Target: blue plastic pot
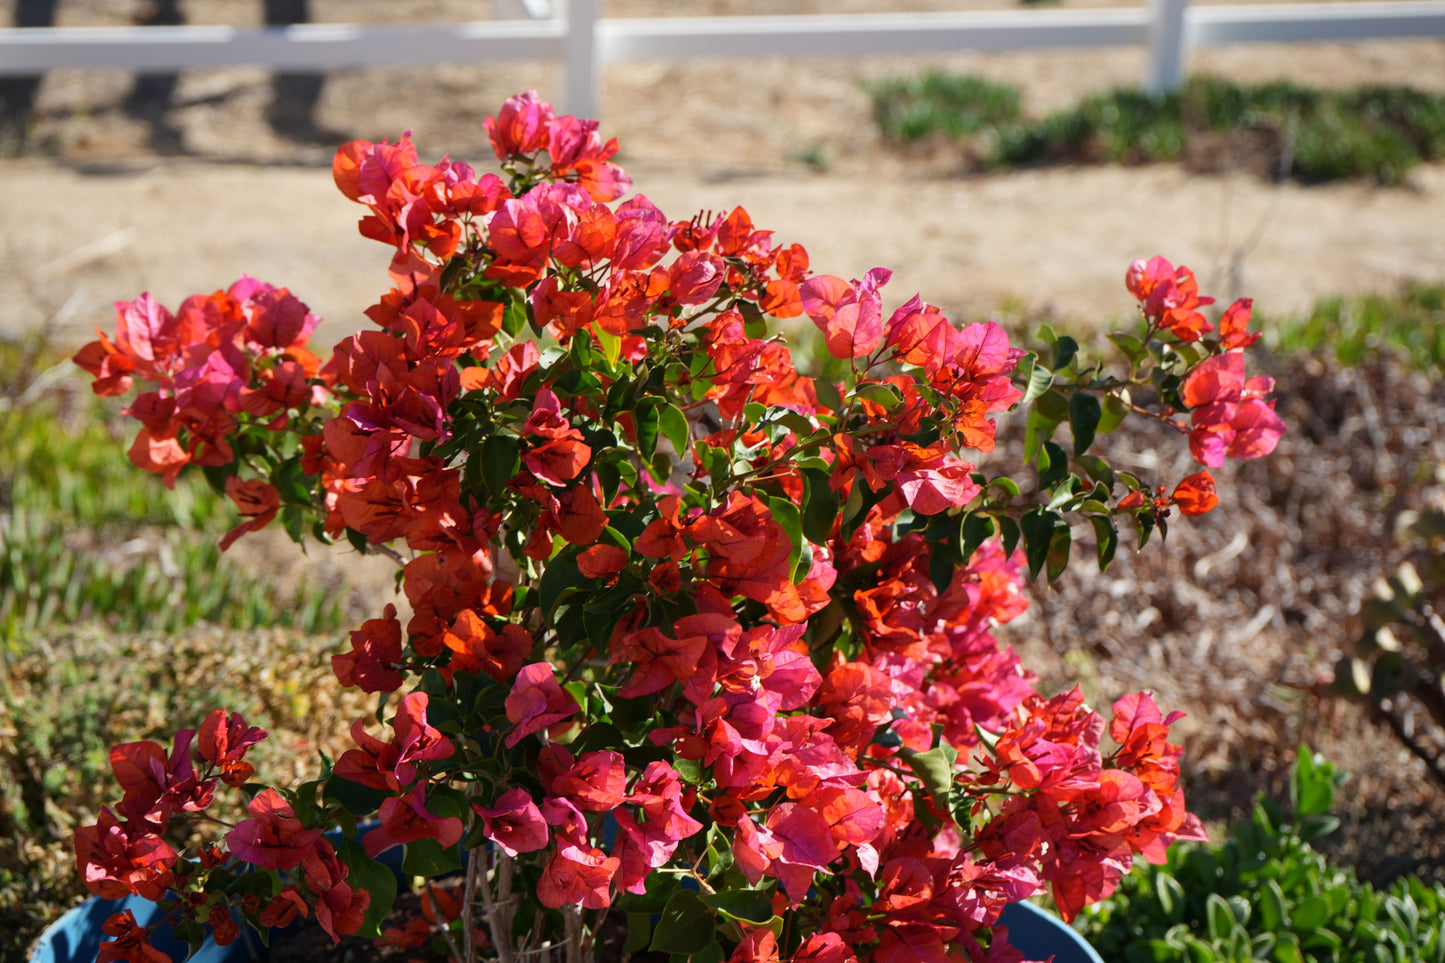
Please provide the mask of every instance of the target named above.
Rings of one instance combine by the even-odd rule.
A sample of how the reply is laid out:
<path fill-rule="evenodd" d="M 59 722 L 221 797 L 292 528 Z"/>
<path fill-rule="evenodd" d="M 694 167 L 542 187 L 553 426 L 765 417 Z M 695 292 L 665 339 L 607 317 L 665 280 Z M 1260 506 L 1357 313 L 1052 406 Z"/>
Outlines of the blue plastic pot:
<path fill-rule="evenodd" d="M 30 959 L 30 963 L 94 963 L 100 944 L 109 938 L 100 929 L 112 914 L 129 909 L 140 925 L 151 925 L 163 915 L 154 902 L 133 896 L 122 900 L 90 899 L 63 915 L 43 933 Z M 1032 960 L 1044 960 L 1052 956 L 1056 963 L 1104 963 L 1080 935 L 1053 914 L 1025 902 L 1006 907 L 999 923 L 1008 927 L 1010 943 Z M 257 933 L 242 925 L 239 938 L 224 948 L 207 940 L 191 963 L 253 963 L 266 951 Z M 177 961 L 185 961 L 187 945 L 173 937 L 168 926 L 160 926 L 152 936 L 152 943 Z M 400 873 L 400 848 L 382 856 L 405 886 Z M 305 920 L 292 925 L 305 925 Z"/>
<path fill-rule="evenodd" d="M 112 913 L 130 909 L 141 925 L 148 925 L 160 915 L 155 903 L 135 896 L 122 900 L 103 900 L 93 898 L 66 913 L 43 934 L 29 963 L 94 963 L 100 943 L 109 938 L 101 932 L 101 926 Z M 1076 932 L 1056 916 L 1025 902 L 1008 906 L 999 922 L 1009 927 L 1010 942 L 1031 959 L 1040 960 L 1053 956 L 1057 963 L 1102 963 L 1101 958 Z M 241 935 L 230 946 L 222 947 L 208 941 L 193 959 L 193 963 L 251 963 L 262 956 L 264 949 L 257 934 L 242 926 Z M 153 939 L 154 944 L 178 961 L 185 959 L 186 946 L 172 937 L 167 928 L 162 927 Z"/>

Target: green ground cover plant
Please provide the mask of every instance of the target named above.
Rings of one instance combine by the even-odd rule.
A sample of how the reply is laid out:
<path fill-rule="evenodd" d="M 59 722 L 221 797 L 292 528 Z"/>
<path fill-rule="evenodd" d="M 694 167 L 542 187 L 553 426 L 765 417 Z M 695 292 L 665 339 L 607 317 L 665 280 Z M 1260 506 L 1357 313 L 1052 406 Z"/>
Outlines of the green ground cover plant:
<path fill-rule="evenodd" d="M 309 633 L 340 628 L 342 617 L 334 597 L 314 586 L 282 587 L 269 578 L 242 571 L 223 557 L 210 532 L 232 515 L 231 504 L 197 473 L 180 480 L 172 497 L 162 498 L 150 480 L 138 476 L 117 441 L 116 408 L 79 387 L 59 355 L 40 344 L 0 345 L 0 451 L 7 453 L 0 465 L 0 642 L 8 656 L 21 655 L 49 628 L 95 622 L 120 631 L 174 631 L 201 622 L 245 628 L 293 625 Z"/>
<path fill-rule="evenodd" d="M 1178 92 L 1156 98 L 1136 89 L 1120 89 L 1087 97 L 1075 105 L 1038 119 L 1022 116 L 1017 90 L 976 77 L 935 71 L 919 78 L 889 79 L 870 86 L 876 120 L 885 137 L 904 144 L 936 136 L 963 143 L 972 163 L 981 169 L 1078 162 L 1147 163 L 1182 161 L 1209 169 L 1241 165 L 1264 175 L 1314 182 L 1360 177 L 1386 184 L 1400 184 L 1411 167 L 1445 157 L 1445 97 L 1404 87 L 1376 86 L 1334 92 L 1281 81 L 1247 86 L 1218 78 L 1195 77 Z"/>
<path fill-rule="evenodd" d="M 1260 796 L 1249 819 L 1235 824 L 1220 842 L 1172 849 L 1166 864 L 1135 870 L 1110 899 L 1087 909 L 1076 924 L 1105 959 L 1134 963 L 1272 960 L 1281 963 L 1302 963 L 1306 960 L 1387 963 L 1445 960 L 1445 884 L 1428 885 L 1415 877 L 1399 878 L 1383 890 L 1358 880 L 1351 869 L 1331 866 L 1311 843 L 1335 830 L 1340 821 L 1329 813 L 1344 777 L 1329 762 L 1302 746 L 1290 775 L 1288 812 L 1274 799 Z"/>

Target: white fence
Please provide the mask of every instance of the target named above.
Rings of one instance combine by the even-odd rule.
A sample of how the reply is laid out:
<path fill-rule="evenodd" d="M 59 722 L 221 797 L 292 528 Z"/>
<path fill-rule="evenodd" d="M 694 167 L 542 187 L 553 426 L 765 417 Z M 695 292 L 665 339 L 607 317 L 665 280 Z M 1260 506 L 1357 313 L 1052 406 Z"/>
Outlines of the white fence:
<path fill-rule="evenodd" d="M 1150 56 L 1142 86 L 1154 93 L 1175 89 L 1183 82 L 1185 56 L 1189 49 L 1227 44 L 1445 37 L 1445 0 L 1190 7 L 1188 0 L 1148 0 L 1147 6 L 1113 9 L 800 16 L 600 18 L 601 0 L 512 0 L 524 18 L 431 26 L 311 24 L 266 28 L 199 26 L 0 29 L 0 75 L 31 75 L 55 68 L 116 68 L 157 71 L 236 65 L 305 69 L 536 59 L 560 60 L 564 71 L 564 104 L 578 116 L 597 117 L 602 67 L 613 62 L 707 57 L 820 56 L 1146 45 Z"/>

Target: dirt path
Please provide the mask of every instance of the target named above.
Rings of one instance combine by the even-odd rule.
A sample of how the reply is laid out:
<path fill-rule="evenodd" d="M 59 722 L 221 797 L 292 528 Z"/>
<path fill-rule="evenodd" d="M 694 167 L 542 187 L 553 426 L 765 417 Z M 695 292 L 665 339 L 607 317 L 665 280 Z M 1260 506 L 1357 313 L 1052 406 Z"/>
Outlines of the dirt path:
<path fill-rule="evenodd" d="M 877 264 L 894 268 L 893 304 L 917 292 L 957 316 L 984 313 L 1006 304 L 1084 321 L 1107 321 L 1131 309 L 1120 279 L 1131 259 L 1157 253 L 1194 267 L 1205 291 L 1224 297 L 1247 292 L 1266 315 L 1302 311 L 1321 296 L 1389 290 L 1406 279 L 1445 280 L 1445 166 L 1417 170 L 1404 188 L 1274 186 L 1246 175 L 1196 176 L 1176 167 L 1051 168 L 988 176 L 959 176 L 948 148 L 903 155 L 880 141 L 869 113 L 868 80 L 940 67 L 1018 86 L 1029 114 L 1058 109 L 1091 92 L 1137 83 L 1145 65 L 1142 48 L 950 56 L 732 60 L 613 64 L 605 70 L 601 107 L 604 134 L 622 140 L 622 160 L 642 191 L 672 217 L 742 205 L 780 241 L 804 243 L 818 272 L 856 277 Z M 184 157 L 157 156 L 149 119 L 126 108 L 132 78 L 117 72 L 56 71 L 46 77 L 38 99 L 35 139 L 50 156 L 0 161 L 0 337 L 48 326 L 70 341 L 112 324 L 111 302 L 149 290 L 165 303 L 228 284 L 244 272 L 290 287 L 328 321 L 322 339 L 350 333 L 385 286 L 385 251 L 354 231 L 360 212 L 332 186 L 328 165 L 336 144 L 354 137 L 381 139 L 412 128 L 422 158 L 433 161 L 446 152 L 484 169 L 492 160 L 480 123 L 509 95 L 530 87 L 555 92 L 557 76 L 547 63 L 344 70 L 328 75 L 314 118 L 324 133 L 319 143 L 297 144 L 277 136 L 264 119 L 271 92 L 266 71 L 240 68 L 183 72 L 163 117 Z M 1264 45 L 1197 51 L 1188 69 L 1250 83 L 1282 78 L 1323 87 L 1402 83 L 1445 92 L 1445 41 L 1403 41 L 1331 45 Z M 317 20 L 453 21 L 486 15 L 473 0 L 317 0 Z M 696 0 L 685 12 L 705 15 L 958 9 L 957 0 Z M 62 0 L 62 25 L 125 22 L 140 9 L 139 0 Z M 243 22 L 261 6 L 226 0 L 185 0 L 191 23 Z M 607 16 L 677 15 L 682 12 L 658 0 L 606 0 Z M 1113 0 L 1063 0 L 1066 6 L 1119 5 Z M 976 0 L 983 7 L 1013 8 L 1013 0 Z"/>
<path fill-rule="evenodd" d="M 1242 175 L 1199 178 L 1174 167 L 1049 169 L 986 177 L 910 179 L 902 166 L 881 176 L 784 172 L 705 180 L 668 168 L 631 167 L 640 189 L 672 217 L 741 203 L 780 240 L 804 243 L 819 271 L 855 277 L 878 263 L 896 270 L 891 293 L 899 302 L 916 291 L 958 315 L 985 312 L 1006 302 L 1081 320 L 1107 320 L 1129 309 L 1121 274 L 1131 259 L 1157 252 L 1195 267 L 1206 292 L 1253 295 L 1270 315 L 1301 310 L 1323 295 L 1385 290 L 1409 278 L 1445 280 L 1445 166 L 1421 170 L 1406 189 L 1380 190 L 1357 184 L 1327 187 L 1271 186 Z M 290 287 L 328 321 L 323 337 L 345 335 L 384 289 L 386 252 L 354 231 L 361 209 L 338 195 L 326 170 L 158 161 L 117 173 L 93 174 L 27 160 L 0 166 L 0 226 L 5 246 L 0 268 L 0 331 L 9 334 L 50 324 L 66 341 L 87 336 L 94 325 L 111 325 L 110 302 L 148 290 L 171 306 L 188 294 L 226 285 L 244 272 Z"/>

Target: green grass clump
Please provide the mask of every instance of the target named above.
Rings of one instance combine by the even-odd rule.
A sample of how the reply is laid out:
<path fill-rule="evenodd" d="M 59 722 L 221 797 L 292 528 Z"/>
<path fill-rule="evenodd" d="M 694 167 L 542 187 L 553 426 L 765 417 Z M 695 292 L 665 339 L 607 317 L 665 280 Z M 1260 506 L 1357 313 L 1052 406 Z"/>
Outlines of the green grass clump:
<path fill-rule="evenodd" d="M 1114 162 L 1144 163 L 1176 160 L 1183 152 L 1186 133 L 1175 106 L 1166 98 L 1162 102 L 1136 91 L 1118 91 L 1089 97 L 1073 108 L 1051 114 L 1037 122 L 1020 122 L 997 130 L 993 150 L 984 161 L 990 167 L 1016 166 L 1049 160 L 1102 159 Z"/>
<path fill-rule="evenodd" d="M 1372 295 L 1355 299 L 1332 298 L 1321 301 L 1307 316 L 1266 322 L 1259 327 L 1276 351 L 1329 355 L 1343 366 L 1354 366 L 1388 353 L 1409 366 L 1437 377 L 1445 374 L 1445 285 L 1416 283 L 1393 295 Z"/>
<path fill-rule="evenodd" d="M 884 135 L 897 141 L 915 141 L 938 133 L 956 140 L 978 138 L 978 163 L 987 169 L 1053 162 L 1159 162 L 1185 159 L 1197 139 L 1203 154 L 1236 144 L 1248 163 L 1272 175 L 1285 175 L 1307 182 L 1363 177 L 1398 185 L 1415 164 L 1445 158 L 1445 97 L 1403 87 L 1374 86 L 1345 91 L 1329 91 L 1283 82 L 1244 86 L 1218 78 L 1194 77 L 1179 91 L 1158 98 L 1130 88 L 1092 95 L 1073 106 L 1034 120 L 1020 116 L 1017 90 L 975 77 L 934 72 L 920 78 L 887 80 L 871 86 L 875 116 Z"/>
<path fill-rule="evenodd" d="M 885 135 L 896 140 L 915 141 L 939 131 L 954 139 L 1019 119 L 1020 115 L 1020 95 L 1016 88 L 969 75 L 958 75 L 934 70 L 916 78 L 893 78 L 870 85 L 869 90 L 873 98 L 875 120 Z"/>

